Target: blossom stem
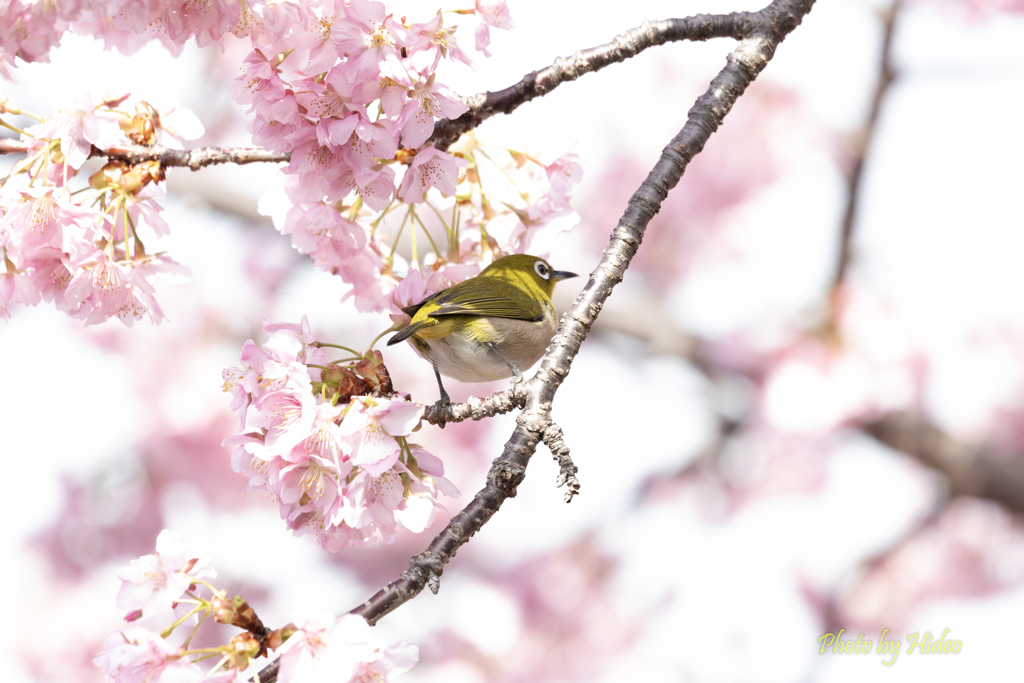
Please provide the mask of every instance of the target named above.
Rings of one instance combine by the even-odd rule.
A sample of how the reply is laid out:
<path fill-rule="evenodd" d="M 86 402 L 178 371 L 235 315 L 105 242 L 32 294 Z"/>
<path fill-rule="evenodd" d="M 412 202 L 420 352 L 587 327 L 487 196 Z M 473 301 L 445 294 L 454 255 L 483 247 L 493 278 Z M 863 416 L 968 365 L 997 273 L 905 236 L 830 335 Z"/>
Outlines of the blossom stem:
<path fill-rule="evenodd" d="M 494 165 L 505 177 L 513 187 L 518 187 L 518 185 L 508 172 L 489 155 L 482 149 L 476 149 L 480 154 Z M 523 192 L 519 190 L 520 197 L 526 201 L 528 201 L 528 196 Z"/>
<path fill-rule="evenodd" d="M 22 135 L 36 139 L 36 137 L 8 123 L 2 119 L 0 119 L 0 126 L 7 128 L 13 131 Z"/>
<path fill-rule="evenodd" d="M 428 202 L 423 203 L 430 208 L 437 216 L 446 230 L 446 231 L 450 231 L 449 226 L 438 209 L 434 207 L 432 203 Z"/>
<path fill-rule="evenodd" d="M 181 646 L 187 650 L 192 639 L 195 635 L 197 633 L 198 629 L 208 616 L 209 616 L 210 612 L 206 611 L 199 619 L 194 627 Z"/>
<path fill-rule="evenodd" d="M 43 155 L 42 151 L 36 156 L 41 158 L 41 162 L 35 168 L 35 170 L 29 173 L 29 184 L 34 185 L 37 179 L 47 166 L 49 162 L 49 155 Z M 33 162 L 29 167 L 36 164 Z"/>
<path fill-rule="evenodd" d="M 413 225 L 410 231 L 411 264 L 419 264 L 417 251 L 415 223 L 417 219 L 414 208 L 410 207 L 412 212 L 410 214 Z"/>
<path fill-rule="evenodd" d="M 185 654 L 190 655 L 203 654 L 202 660 L 209 657 L 223 652 L 224 649 L 223 646 L 217 647 L 201 648 L 192 650 L 186 650 Z"/>
<path fill-rule="evenodd" d="M 439 259 L 443 256 L 441 253 L 424 223 L 417 215 L 412 216 L 416 222 L 420 225 L 427 237 L 427 238 Z"/>
<path fill-rule="evenodd" d="M 215 667 L 213 667 L 208 673 L 207 671 L 206 677 L 210 677 L 214 674 L 220 669 L 228 662 L 230 658 L 230 654 L 225 654 Z"/>
<path fill-rule="evenodd" d="M 455 235 L 454 230 L 454 224 L 451 226 L 447 223 L 438 209 L 429 202 L 424 202 L 435 214 L 441 222 L 447 237 L 449 245 L 449 254 L 451 251 L 451 247 L 453 239 Z M 437 248 L 432 239 L 431 243 L 440 259 L 441 256 L 440 252 Z M 431 237 L 428 231 L 428 239 Z M 424 229 L 426 232 L 426 228 L 424 225 Z M 453 221 L 454 219 L 454 212 L 453 214 Z"/>
<path fill-rule="evenodd" d="M 372 236 L 379 224 L 383 219 L 386 216 L 395 208 L 400 204 L 392 200 L 383 210 L 379 216 L 375 220 L 371 222 L 371 236 Z"/>
<path fill-rule="evenodd" d="M 39 122 L 44 122 L 45 119 L 37 115 L 12 105 L 8 101 L 4 106 L 5 111 L 10 114 L 27 116 L 34 119 Z"/>
<path fill-rule="evenodd" d="M 199 656 L 192 660 L 193 664 L 218 656 L 222 655 L 223 651 L 221 648 L 207 648 L 210 649 L 215 649 L 216 651 Z M 194 651 L 186 652 L 187 655 L 199 652 L 198 650 Z"/>
<path fill-rule="evenodd" d="M 359 352 L 349 347 L 337 344 L 328 343 L 324 342 L 313 342 L 311 345 L 318 348 L 327 347 L 332 348 L 336 348 L 347 351 L 351 353 L 360 359 L 364 356 Z"/>
<path fill-rule="evenodd" d="M 372 340 L 372 342 L 370 343 L 368 351 L 372 351 L 375 344 L 383 337 L 391 332 L 399 330 L 397 324 L 393 324 L 392 326 L 385 330 Z"/>
<path fill-rule="evenodd" d="M 44 151 L 40 150 L 34 153 L 31 157 L 26 157 L 26 159 L 22 161 L 19 169 L 16 165 L 17 170 L 13 171 L 3 178 L 0 182 L 0 188 L 14 175 L 24 172 L 35 164 L 35 161 L 41 157 Z"/>
<path fill-rule="evenodd" d="M 390 266 L 401 235 L 406 223 L 409 219 L 409 217 L 412 212 L 412 207 L 410 206 L 405 218 L 403 220 L 396 235 L 390 252 L 387 258 L 388 264 Z"/>
<path fill-rule="evenodd" d="M 460 233 L 459 214 L 459 201 L 454 201 L 451 225 L 454 238 L 449 237 L 449 255 L 455 260 L 459 260 L 460 253 L 459 242 Z"/>
<path fill-rule="evenodd" d="M 173 632 L 173 630 L 183 623 L 194 614 L 206 608 L 210 604 L 203 601 L 203 603 L 199 604 L 194 607 L 187 613 L 178 619 L 160 632 L 161 637 L 165 638 Z"/>
<path fill-rule="evenodd" d="M 130 259 L 129 252 L 129 225 L 130 221 L 127 209 L 127 203 L 125 197 L 122 195 L 119 199 L 120 205 L 125 222 L 123 229 L 124 231 L 124 252 L 126 260 Z M 133 235 L 135 231 L 133 226 L 131 226 L 131 231 Z"/>

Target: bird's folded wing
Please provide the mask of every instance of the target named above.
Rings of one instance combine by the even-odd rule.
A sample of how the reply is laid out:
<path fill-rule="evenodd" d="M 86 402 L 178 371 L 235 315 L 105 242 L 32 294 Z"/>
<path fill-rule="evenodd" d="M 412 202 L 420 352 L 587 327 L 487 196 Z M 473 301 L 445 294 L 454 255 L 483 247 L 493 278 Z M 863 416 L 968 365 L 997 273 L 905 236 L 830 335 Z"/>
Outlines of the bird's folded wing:
<path fill-rule="evenodd" d="M 513 299 L 506 296 L 494 295 L 486 287 L 466 286 L 456 286 L 444 292 L 434 300 L 438 308 L 429 312 L 431 316 L 462 315 L 507 318 L 525 320 L 534 320 L 543 317 L 543 308 L 541 303 L 524 295 Z M 477 283 L 468 281 L 461 285 L 472 285 Z"/>

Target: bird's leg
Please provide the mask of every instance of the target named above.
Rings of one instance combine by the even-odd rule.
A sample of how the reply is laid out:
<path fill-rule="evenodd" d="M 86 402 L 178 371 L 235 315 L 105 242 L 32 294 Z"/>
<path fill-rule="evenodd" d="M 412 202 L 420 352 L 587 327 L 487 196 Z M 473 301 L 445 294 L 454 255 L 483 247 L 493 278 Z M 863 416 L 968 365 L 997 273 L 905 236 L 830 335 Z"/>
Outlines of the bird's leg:
<path fill-rule="evenodd" d="M 433 365 L 440 393 L 440 398 L 436 405 L 439 411 L 451 405 L 450 397 L 443 386 L 440 374 L 436 365 Z M 445 422 L 441 421 L 437 424 L 442 430 L 445 426 Z"/>
<path fill-rule="evenodd" d="M 506 358 L 497 348 L 492 342 L 484 342 L 485 345 L 493 352 L 513 371 L 514 381 L 523 381 L 523 376 L 519 369 Z"/>

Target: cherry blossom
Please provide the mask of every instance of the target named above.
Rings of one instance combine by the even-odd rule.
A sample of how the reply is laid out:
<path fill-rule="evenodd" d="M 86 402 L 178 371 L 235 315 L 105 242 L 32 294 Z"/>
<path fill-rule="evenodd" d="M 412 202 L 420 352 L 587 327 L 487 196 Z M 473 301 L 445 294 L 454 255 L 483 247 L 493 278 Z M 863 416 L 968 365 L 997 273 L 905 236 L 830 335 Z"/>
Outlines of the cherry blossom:
<path fill-rule="evenodd" d="M 431 187 L 435 187 L 445 195 L 454 195 L 458 176 L 458 169 L 467 166 L 467 161 L 441 152 L 429 145 L 418 153 L 404 176 L 398 195 L 403 201 L 414 203 L 423 201 L 425 192 Z"/>
<path fill-rule="evenodd" d="M 309 617 L 280 648 L 280 666 L 277 679 L 283 683 L 314 683 L 320 681 L 338 681 L 356 683 L 389 681 L 412 668 L 418 660 L 418 648 L 404 641 L 383 647 L 376 643 L 369 626 L 363 618 L 355 615 L 344 615 L 339 618 L 326 614 Z"/>
<path fill-rule="evenodd" d="M 487 1 L 475 0 L 475 12 L 482 21 L 475 29 L 475 48 L 486 56 L 491 56 L 486 48 L 490 45 L 490 27 L 506 30 L 512 30 L 514 23 L 511 17 L 505 0 L 495 0 Z"/>
<path fill-rule="evenodd" d="M 349 449 L 351 461 L 372 476 L 379 476 L 394 465 L 399 455 L 400 447 L 395 438 L 409 435 L 418 424 L 422 415 L 422 406 L 398 400 L 355 398 L 351 403 L 340 426 L 340 434 L 344 437 Z"/>
<path fill-rule="evenodd" d="M 93 662 L 107 678 L 115 683 L 167 683 L 198 682 L 204 680 L 204 672 L 197 666 L 186 659 L 163 638 L 140 627 L 129 627 L 107 637 L 104 643 L 104 650 L 97 655 Z"/>
<path fill-rule="evenodd" d="M 223 441 L 234 448 L 231 467 L 248 478 L 249 490 L 269 490 L 279 503 L 281 517 L 296 534 L 314 534 L 325 548 L 336 551 L 350 544 L 365 545 L 378 536 L 391 543 L 400 527 L 422 532 L 432 522 L 440 495 L 457 496 L 459 491 L 444 478 L 441 460 L 405 440 L 419 425 L 423 407 L 397 396 L 342 393 L 342 386 L 367 386 L 365 378 L 375 378 L 373 364 L 382 362 L 378 351 L 347 367 L 330 364 L 311 332 L 307 319 L 298 324 L 264 321 L 264 329 L 274 335 L 261 347 L 250 340 L 242 347 L 242 367 L 223 371 L 224 390 L 232 396 L 231 407 L 240 415 L 240 433 Z"/>
<path fill-rule="evenodd" d="M 139 610 L 145 615 L 171 607 L 195 581 L 217 577 L 211 564 L 183 541 L 177 532 L 164 529 L 156 539 L 156 554 L 144 556 L 135 560 L 117 573 L 122 582 L 116 601 L 118 609 Z"/>

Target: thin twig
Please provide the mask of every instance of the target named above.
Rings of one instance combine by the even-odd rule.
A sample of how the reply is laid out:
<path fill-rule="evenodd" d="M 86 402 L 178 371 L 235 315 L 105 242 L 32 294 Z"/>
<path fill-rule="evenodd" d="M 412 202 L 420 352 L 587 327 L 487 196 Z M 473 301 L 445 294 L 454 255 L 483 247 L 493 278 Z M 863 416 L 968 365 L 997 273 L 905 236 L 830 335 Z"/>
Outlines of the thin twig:
<path fill-rule="evenodd" d="M 892 61 L 892 47 L 897 15 L 901 6 L 901 0 L 896 0 L 883 14 L 884 33 L 877 80 L 868 118 L 859 140 L 853 166 L 848 177 L 848 187 L 847 200 L 841 228 L 840 247 L 830 293 L 830 322 L 834 325 L 834 318 L 837 308 L 837 297 L 841 296 L 841 292 L 852 256 L 851 242 L 860 198 L 860 190 L 865 162 L 876 133 L 882 103 L 895 77 Z"/>
<path fill-rule="evenodd" d="M 430 140 L 438 149 L 445 149 L 464 133 L 474 128 L 487 119 L 499 113 L 508 114 L 526 102 L 549 93 L 562 83 L 573 81 L 583 75 L 626 60 L 649 48 L 667 43 L 686 40 L 695 41 L 726 37 L 740 40 L 751 35 L 761 27 L 760 13 L 737 12 L 728 14 L 710 15 L 706 14 L 655 21 L 645 21 L 641 26 L 627 31 L 605 44 L 576 52 L 570 57 L 557 58 L 551 66 L 529 73 L 517 83 L 502 90 L 477 94 L 463 99 L 470 109 L 456 119 L 438 121 Z"/>
<path fill-rule="evenodd" d="M 569 503 L 575 495 L 579 495 L 580 483 L 576 475 L 578 469 L 573 462 L 570 455 L 569 449 L 564 440 L 564 435 L 560 427 L 550 421 L 541 433 L 542 440 L 552 453 L 552 457 L 559 464 L 559 475 L 556 481 L 556 489 L 566 485 L 567 489 L 564 498 L 564 502 Z"/>

